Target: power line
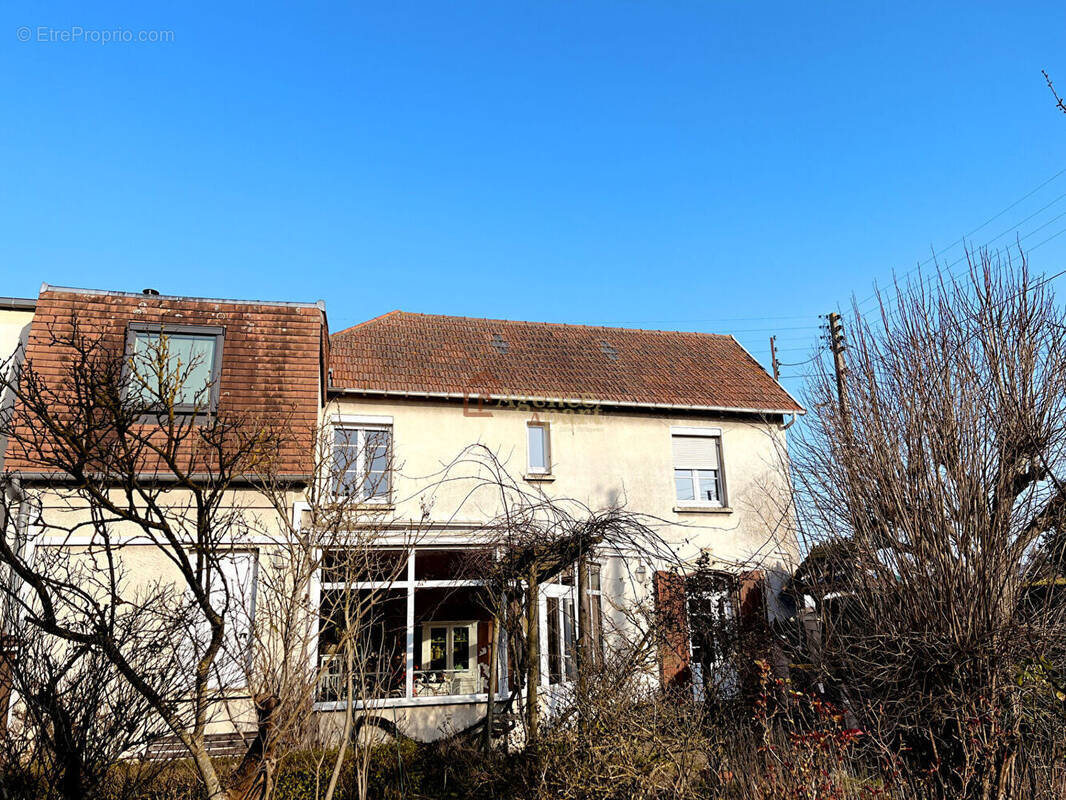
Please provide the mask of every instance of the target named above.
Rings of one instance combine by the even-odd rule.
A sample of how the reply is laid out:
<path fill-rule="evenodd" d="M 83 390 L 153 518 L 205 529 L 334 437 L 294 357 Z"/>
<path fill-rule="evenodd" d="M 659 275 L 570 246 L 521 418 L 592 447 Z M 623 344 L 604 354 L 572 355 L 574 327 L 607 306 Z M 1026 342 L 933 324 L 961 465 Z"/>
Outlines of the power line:
<path fill-rule="evenodd" d="M 1063 228 L 1056 233 L 1045 239 L 1036 245 L 1029 248 L 1029 252 L 1036 249 L 1066 232 L 1066 228 Z M 1060 272 L 1054 276 L 1053 275 L 1051 279 L 1065 273 Z"/>
<path fill-rule="evenodd" d="M 1061 218 L 1066 217 L 1066 212 L 1062 212 L 1022 236 L 1018 237 L 1018 242 L 1023 241 L 1044 228 L 1045 228 Z M 963 255 L 945 267 L 947 276 L 950 276 L 953 268 L 957 265 L 967 260 L 967 255 Z M 994 242 L 1011 231 L 1013 227 L 1006 230 L 987 242 L 985 246 Z M 1034 216 L 1035 214 L 1023 221 L 1023 223 Z M 1066 197 L 1065 193 L 1062 197 Z M 930 282 L 934 279 L 930 278 Z"/>
<path fill-rule="evenodd" d="M 812 357 L 800 362 L 779 362 L 779 367 L 790 367 L 806 365 L 816 360 L 821 356 L 825 349 L 824 344 Z"/>
<path fill-rule="evenodd" d="M 941 277 L 952 277 L 953 268 L 968 259 L 969 254 L 965 254 L 944 267 L 944 276 L 935 275 L 921 282 L 923 289 L 928 287 Z M 1066 212 L 1061 212 L 1018 238 L 1019 243 L 1027 239 L 1036 233 L 1066 216 Z M 1063 229 L 1028 249 L 1028 253 L 1034 250 L 1063 233 L 1066 229 Z M 1014 225 L 986 242 L 982 247 L 986 247 L 1013 230 Z M 1050 203 L 1039 211 L 1022 221 L 1023 223 L 1047 208 L 1054 203 Z M 876 293 L 866 300 L 877 297 Z M 1065 193 L 1058 198 L 1066 197 Z"/>
<path fill-rule="evenodd" d="M 928 258 L 903 274 L 901 278 L 905 277 L 934 261 L 938 257 L 958 245 L 964 242 L 978 232 L 1017 206 L 1066 173 L 1066 168 L 1063 168 L 1021 197 L 1016 200 L 999 212 L 986 220 L 951 244 L 935 252 Z M 863 300 L 858 304 L 860 308 L 877 296 L 876 290 L 873 294 Z M 1039 211 L 1034 213 L 1037 214 L 1049 207 L 1066 195 L 1062 195 Z M 1007 232 L 1031 218 L 1034 214 L 1019 223 L 1013 224 Z M 1001 234 L 990 241 L 1000 238 Z"/>
<path fill-rule="evenodd" d="M 721 320 L 660 320 L 640 322 L 633 321 L 627 322 L 612 322 L 607 326 L 648 325 L 703 325 L 712 324 Z M 758 333 L 773 332 L 781 330 L 790 331 L 812 330 L 818 327 L 817 325 L 805 325 L 801 326 L 768 327 L 756 328 L 728 329 L 728 333 Z M 810 316 L 799 318 L 802 319 L 810 319 Z"/>
<path fill-rule="evenodd" d="M 785 320 L 790 321 L 810 319 L 814 314 L 790 316 L 767 316 L 697 319 L 645 320 L 616 321 L 608 324 L 618 325 L 651 324 L 702 324 L 718 322 L 733 322 L 766 321 Z"/>

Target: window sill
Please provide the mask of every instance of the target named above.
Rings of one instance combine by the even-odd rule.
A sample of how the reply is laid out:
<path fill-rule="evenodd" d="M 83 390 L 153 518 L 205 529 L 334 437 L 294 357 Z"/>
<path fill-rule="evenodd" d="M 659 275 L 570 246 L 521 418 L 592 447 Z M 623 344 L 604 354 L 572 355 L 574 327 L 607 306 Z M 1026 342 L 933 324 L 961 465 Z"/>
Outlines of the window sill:
<path fill-rule="evenodd" d="M 365 502 L 349 501 L 348 510 L 362 512 L 378 512 L 382 513 L 395 511 L 396 507 L 393 503 L 377 502 Z M 334 502 L 341 503 L 346 502 L 346 498 L 336 498 Z"/>
<path fill-rule="evenodd" d="M 214 421 L 217 415 L 217 409 L 195 411 L 175 408 L 173 414 L 175 426 L 179 428 L 188 424 L 203 425 Z M 149 411 L 139 414 L 135 420 L 135 424 L 145 426 L 153 426 L 166 429 L 170 423 L 170 416 L 167 411 L 161 410 L 157 411 Z"/>
<path fill-rule="evenodd" d="M 673 508 L 674 513 L 689 513 L 724 514 L 732 514 L 733 508 L 726 506 L 719 506 L 707 505 L 689 504 L 687 505 L 678 505 Z"/>
<path fill-rule="evenodd" d="M 537 483 L 540 482 L 551 482 L 555 481 L 555 476 L 549 473 L 531 473 L 524 475 L 524 481 Z"/>

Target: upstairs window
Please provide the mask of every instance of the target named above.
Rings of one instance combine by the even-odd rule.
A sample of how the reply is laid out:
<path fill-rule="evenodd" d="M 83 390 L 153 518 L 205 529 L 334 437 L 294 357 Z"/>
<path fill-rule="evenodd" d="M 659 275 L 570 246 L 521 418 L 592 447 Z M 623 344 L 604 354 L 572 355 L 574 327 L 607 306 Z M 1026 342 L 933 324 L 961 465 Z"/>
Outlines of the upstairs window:
<path fill-rule="evenodd" d="M 719 429 L 675 428 L 672 434 L 673 463 L 676 496 L 678 503 L 719 507 L 724 506 L 724 489 L 721 466 L 721 435 Z"/>
<path fill-rule="evenodd" d="M 336 428 L 334 432 L 335 491 L 338 496 L 348 497 L 367 502 L 388 502 L 391 488 L 391 427 L 350 427 Z"/>
<path fill-rule="evenodd" d="M 549 423 L 531 422 L 527 424 L 528 456 L 528 473 L 546 475 L 551 472 Z"/>
<path fill-rule="evenodd" d="M 129 326 L 127 343 L 128 393 L 151 408 L 172 410 L 181 414 L 217 412 L 219 377 L 224 329 L 220 327 L 192 326 L 163 326 L 155 324 L 134 323 Z"/>

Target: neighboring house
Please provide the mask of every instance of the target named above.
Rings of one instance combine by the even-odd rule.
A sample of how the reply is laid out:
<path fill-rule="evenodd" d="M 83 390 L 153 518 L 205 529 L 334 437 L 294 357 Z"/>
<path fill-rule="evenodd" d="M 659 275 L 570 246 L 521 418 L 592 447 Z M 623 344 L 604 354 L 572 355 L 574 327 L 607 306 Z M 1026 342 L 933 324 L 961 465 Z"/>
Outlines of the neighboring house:
<path fill-rule="evenodd" d="M 100 324 L 117 346 L 134 353 L 139 338 L 162 329 L 184 333 L 213 360 L 204 375 L 217 408 L 246 409 L 311 429 L 317 423 L 346 469 L 336 486 L 359 485 L 382 528 L 393 531 L 403 561 L 385 599 L 381 640 L 396 655 L 380 670 L 378 711 L 413 736 L 427 738 L 474 723 L 483 714 L 488 682 L 486 653 L 495 621 L 474 599 L 479 576 L 457 571 L 463 553 L 485 542 L 479 533 L 500 509 L 487 495 L 474 492 L 460 456 L 475 444 L 485 445 L 518 484 L 554 498 L 570 498 L 594 510 L 618 506 L 648 516 L 672 553 L 658 560 L 605 548 L 595 554 L 588 588 L 598 637 L 632 635 L 634 623 L 626 611 L 641 603 L 664 610 L 698 604 L 730 615 L 741 604 L 777 594 L 756 590 L 753 575 L 772 581 L 794 569 L 798 548 L 792 531 L 785 431 L 787 419 L 803 410 L 731 336 L 422 315 L 395 311 L 329 336 L 322 304 L 244 302 L 43 287 L 26 348 L 30 361 L 48 362 L 49 331 L 74 316 Z M 546 696 L 572 679 L 577 590 L 572 571 L 540 587 L 541 676 Z M 708 664 L 680 624 L 670 633 L 659 677 L 668 687 L 690 679 L 689 663 Z M 739 579 L 714 597 L 685 598 L 684 574 L 700 562 Z M 305 451 L 283 454 L 292 485 L 294 519 L 307 507 L 301 495 L 311 477 L 311 438 Z M 51 479 L 18 454 L 9 453 L 3 468 L 46 497 Z M 318 658 L 327 676 L 316 704 L 325 713 L 340 708 L 330 681 L 329 622 L 323 620 Z M 254 581 L 255 547 L 233 566 L 234 579 Z M 134 552 L 130 554 L 147 576 L 166 569 L 150 552 Z M 324 573 L 311 592 L 319 600 L 346 588 Z M 508 691 L 508 669 L 500 666 L 500 695 Z"/>
<path fill-rule="evenodd" d="M 9 412 L 14 399 L 9 388 L 10 381 L 16 374 L 25 353 L 25 348 L 36 305 L 36 300 L 20 298 L 0 297 L 0 415 Z M 2 470 L 6 443 L 4 436 L 0 433 L 0 470 Z"/>

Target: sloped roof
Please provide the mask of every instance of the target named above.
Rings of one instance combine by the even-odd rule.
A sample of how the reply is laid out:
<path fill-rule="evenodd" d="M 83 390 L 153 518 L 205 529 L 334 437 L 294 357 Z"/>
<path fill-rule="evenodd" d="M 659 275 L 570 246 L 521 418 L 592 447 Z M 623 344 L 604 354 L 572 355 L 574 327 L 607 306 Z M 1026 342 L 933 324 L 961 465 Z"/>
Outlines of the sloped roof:
<path fill-rule="evenodd" d="M 25 363 L 54 396 L 63 413 L 77 414 L 71 387 L 72 350 L 68 340 L 75 335 L 96 342 L 98 356 L 121 359 L 126 350 L 128 325 L 133 322 L 167 325 L 206 325 L 223 327 L 224 335 L 219 382 L 219 415 L 266 426 L 282 427 L 288 432 L 277 455 L 277 469 L 284 475 L 305 475 L 311 472 L 315 426 L 323 393 L 328 345 L 325 310 L 321 304 L 205 299 L 45 286 L 39 295 L 25 350 Z M 9 470 L 48 471 L 24 442 L 11 441 L 4 465 Z M 158 470 L 159 465 L 144 463 L 145 471 Z M 52 445 L 42 439 L 40 446 L 45 453 Z M 19 417 L 19 425 L 30 425 L 32 420 Z"/>
<path fill-rule="evenodd" d="M 732 336 L 724 335 L 456 317 L 394 311 L 334 334 L 331 339 L 332 388 L 378 394 L 461 397 L 473 393 L 518 399 L 582 400 L 621 405 L 679 407 L 780 413 L 803 412 L 801 407 Z"/>

